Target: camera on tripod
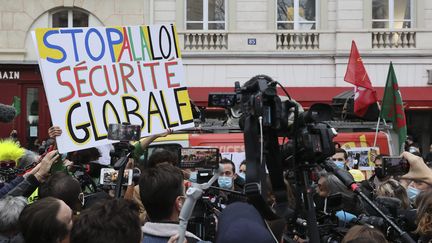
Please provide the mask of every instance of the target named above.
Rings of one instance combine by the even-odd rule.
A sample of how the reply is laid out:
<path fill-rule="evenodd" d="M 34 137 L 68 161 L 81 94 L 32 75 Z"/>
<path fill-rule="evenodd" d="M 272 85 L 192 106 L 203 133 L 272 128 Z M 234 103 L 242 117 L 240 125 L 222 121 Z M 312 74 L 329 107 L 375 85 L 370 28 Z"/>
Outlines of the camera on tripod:
<path fill-rule="evenodd" d="M 335 130 L 323 121 L 332 119 L 332 110 L 329 105 L 321 104 L 313 105 L 307 112 L 303 112 L 302 107 L 292 99 L 283 87 L 276 81 L 265 75 L 257 75 L 249 80 L 242 86 L 236 81 L 235 86 L 235 92 L 228 94 L 209 94 L 209 106 L 219 106 L 227 108 L 239 107 L 241 115 L 238 126 L 243 130 L 244 136 L 247 165 L 245 191 L 250 201 L 254 205 L 264 218 L 270 220 L 280 218 L 281 215 L 287 215 L 287 196 L 283 173 L 284 170 L 289 170 L 295 177 L 293 181 L 296 187 L 297 207 L 295 211 L 307 220 L 311 241 L 319 241 L 319 234 L 316 223 L 315 210 L 310 193 L 310 184 L 309 173 L 312 168 L 334 154 L 333 138 L 336 134 Z M 277 195 L 275 207 L 271 208 L 265 203 L 267 197 L 266 192 L 267 188 L 265 166 L 268 170 L 273 193 Z M 281 90 L 285 92 L 287 98 L 278 96 L 277 84 L 281 86 Z M 279 137 L 286 137 L 290 140 L 281 146 L 279 142 Z"/>
<path fill-rule="evenodd" d="M 262 117 L 262 125 L 264 131 L 272 130 L 277 132 L 278 136 L 282 136 L 290 138 L 289 142 L 282 147 L 281 151 L 286 162 L 291 155 L 300 156 L 300 160 L 311 162 L 319 162 L 334 154 L 333 137 L 337 134 L 335 130 L 322 121 L 328 121 L 332 119 L 333 113 L 331 106 L 324 104 L 313 104 L 308 111 L 304 113 L 301 106 L 295 101 L 291 99 L 282 100 L 278 95 L 276 85 L 279 83 L 265 75 L 257 75 L 240 87 L 239 81 L 235 83 L 235 93 L 209 93 L 209 106 L 216 106 L 230 108 L 239 105 L 241 110 L 240 127 L 245 131 L 244 122 L 244 118 L 249 115 L 257 117 Z"/>

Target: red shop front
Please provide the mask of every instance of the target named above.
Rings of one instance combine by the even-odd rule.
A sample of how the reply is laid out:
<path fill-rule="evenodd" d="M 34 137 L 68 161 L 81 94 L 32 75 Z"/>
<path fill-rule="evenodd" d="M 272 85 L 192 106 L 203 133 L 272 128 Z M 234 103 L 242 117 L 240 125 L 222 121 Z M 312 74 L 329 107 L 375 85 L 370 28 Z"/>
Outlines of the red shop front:
<path fill-rule="evenodd" d="M 18 106 L 19 113 L 11 123 L 0 123 L 0 138 L 8 137 L 10 133 L 14 128 L 18 133 L 18 138 L 22 146 L 32 149 L 37 138 L 40 142 L 48 137 L 47 131 L 51 124 L 49 110 L 38 65 L 36 64 L 2 64 L 0 67 L 0 103 L 8 105 L 12 104 L 15 96 L 19 98 Z"/>

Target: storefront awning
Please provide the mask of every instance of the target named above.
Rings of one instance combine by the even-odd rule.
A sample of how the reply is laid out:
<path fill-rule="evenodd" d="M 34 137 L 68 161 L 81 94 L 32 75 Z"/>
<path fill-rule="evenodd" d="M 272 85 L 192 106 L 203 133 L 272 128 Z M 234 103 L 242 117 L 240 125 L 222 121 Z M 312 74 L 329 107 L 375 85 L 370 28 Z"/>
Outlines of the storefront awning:
<path fill-rule="evenodd" d="M 352 87 L 292 87 L 286 89 L 291 97 L 300 103 L 305 109 L 316 103 L 324 103 L 331 104 L 334 97 L 343 92 L 353 89 Z M 406 109 L 417 110 L 432 110 L 432 86 L 426 86 L 424 87 L 400 87 L 402 96 Z M 234 87 L 189 87 L 190 98 L 199 106 L 207 106 L 208 102 L 208 94 L 216 92 L 234 92 Z M 384 91 L 383 87 L 376 88 L 379 100 L 382 99 Z M 280 88 L 278 91 L 279 95 L 285 95 Z"/>

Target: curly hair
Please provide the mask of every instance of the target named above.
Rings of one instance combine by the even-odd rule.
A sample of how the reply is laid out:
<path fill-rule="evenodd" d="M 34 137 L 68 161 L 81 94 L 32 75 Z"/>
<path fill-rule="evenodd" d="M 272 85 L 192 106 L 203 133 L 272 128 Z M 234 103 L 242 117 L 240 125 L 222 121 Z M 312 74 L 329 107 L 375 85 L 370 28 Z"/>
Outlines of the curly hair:
<path fill-rule="evenodd" d="M 432 236 L 432 193 L 429 189 L 429 191 L 421 193 L 423 194 L 424 193 L 424 198 L 420 202 L 417 209 L 417 218 L 416 220 L 418 225 L 416 230 L 415 232 L 421 235 L 426 236 Z"/>
<path fill-rule="evenodd" d="M 389 180 L 379 185 L 376 192 L 378 196 L 391 197 L 399 199 L 401 201 L 401 205 L 404 209 L 408 209 L 410 206 L 410 202 L 407 195 L 406 189 L 397 181 L 393 179 L 389 179 Z"/>

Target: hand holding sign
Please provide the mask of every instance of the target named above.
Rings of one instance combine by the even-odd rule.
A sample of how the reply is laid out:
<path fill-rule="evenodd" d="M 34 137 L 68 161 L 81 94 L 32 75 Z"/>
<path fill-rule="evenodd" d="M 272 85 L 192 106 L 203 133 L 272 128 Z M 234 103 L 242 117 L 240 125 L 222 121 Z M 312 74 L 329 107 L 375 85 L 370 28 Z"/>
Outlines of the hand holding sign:
<path fill-rule="evenodd" d="M 141 136 L 159 134 L 168 129 L 178 130 L 194 126 L 191 108 L 185 80 L 180 51 L 174 24 L 149 26 L 76 28 L 58 29 L 36 29 L 32 34 L 39 58 L 39 63 L 53 123 L 60 128 L 51 130 L 49 135 L 56 136 L 58 148 L 61 153 L 112 143 L 107 140 L 108 125 L 112 123 L 119 124 L 125 122 L 142 127 Z M 64 132 L 59 134 L 59 129 Z"/>

